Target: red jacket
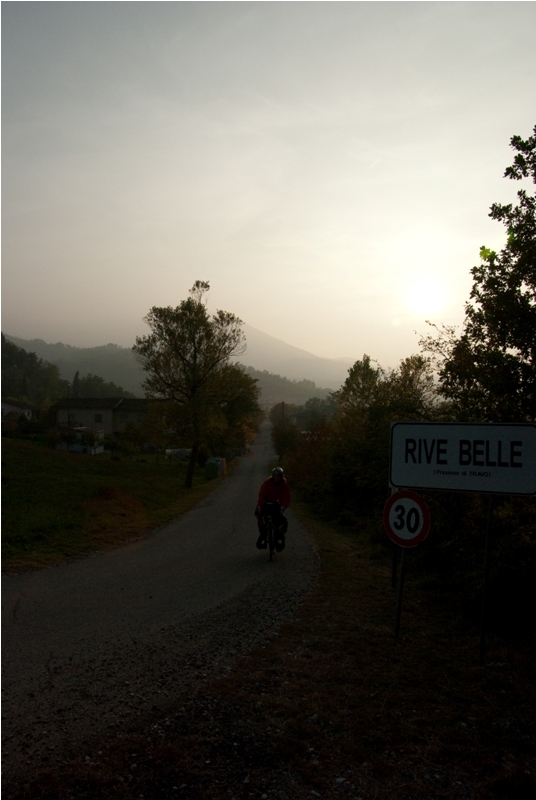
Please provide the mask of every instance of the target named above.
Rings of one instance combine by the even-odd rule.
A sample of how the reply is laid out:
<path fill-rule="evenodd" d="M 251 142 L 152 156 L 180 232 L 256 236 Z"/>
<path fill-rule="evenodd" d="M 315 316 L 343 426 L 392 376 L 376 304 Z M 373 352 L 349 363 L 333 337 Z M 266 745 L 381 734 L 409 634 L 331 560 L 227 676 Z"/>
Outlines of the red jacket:
<path fill-rule="evenodd" d="M 275 483 L 272 477 L 270 477 L 261 485 L 258 500 L 258 506 L 262 506 L 266 502 L 278 503 L 286 509 L 290 504 L 291 500 L 290 490 L 287 482 L 285 478 L 278 484 Z"/>

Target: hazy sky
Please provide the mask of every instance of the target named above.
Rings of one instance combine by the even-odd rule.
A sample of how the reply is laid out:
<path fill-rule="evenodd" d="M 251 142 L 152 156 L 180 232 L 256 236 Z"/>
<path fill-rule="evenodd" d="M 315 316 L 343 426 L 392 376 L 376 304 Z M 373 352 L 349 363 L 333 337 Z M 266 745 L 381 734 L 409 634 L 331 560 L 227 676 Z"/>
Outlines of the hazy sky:
<path fill-rule="evenodd" d="M 492 201 L 512 201 L 520 185 L 501 177 L 512 159 L 509 141 L 514 133 L 528 138 L 536 121 L 536 5 L 532 3 L 396 3 L 2 2 L 3 165 L 3 330 L 13 335 L 88 346 L 113 342 L 126 346 L 148 330 L 142 319 L 152 305 L 177 305 L 197 278 L 211 281 L 210 307 L 232 311 L 251 325 L 320 356 L 360 358 L 365 351 L 388 367 L 418 350 L 414 329 L 425 331 L 424 319 L 460 324 L 480 246 L 502 246 L 503 227 L 487 217 Z"/>

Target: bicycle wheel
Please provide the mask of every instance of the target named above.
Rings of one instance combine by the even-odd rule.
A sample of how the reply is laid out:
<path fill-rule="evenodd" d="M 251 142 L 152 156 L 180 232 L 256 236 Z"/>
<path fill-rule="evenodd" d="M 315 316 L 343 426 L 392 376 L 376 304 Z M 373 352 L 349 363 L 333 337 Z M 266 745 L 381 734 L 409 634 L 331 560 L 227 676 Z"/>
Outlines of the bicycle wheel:
<path fill-rule="evenodd" d="M 271 524 L 271 520 L 268 525 L 267 534 L 267 539 L 269 551 L 269 560 L 272 561 L 273 559 L 274 547 L 275 543 L 274 538 L 274 532 L 272 522 Z"/>

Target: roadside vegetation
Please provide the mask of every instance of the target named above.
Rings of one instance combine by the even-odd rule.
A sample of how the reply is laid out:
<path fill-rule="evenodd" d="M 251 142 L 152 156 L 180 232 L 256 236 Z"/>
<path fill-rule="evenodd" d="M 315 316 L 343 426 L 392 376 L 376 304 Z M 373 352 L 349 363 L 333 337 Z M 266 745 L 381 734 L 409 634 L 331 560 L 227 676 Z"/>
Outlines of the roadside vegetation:
<path fill-rule="evenodd" d="M 207 480 L 203 469 L 197 466 L 190 491 L 183 487 L 187 467 L 184 462 L 168 461 L 161 456 L 137 454 L 112 458 L 109 454 L 93 456 L 54 450 L 35 442 L 4 438 L 2 449 L 2 562 L 4 570 L 44 567 L 71 558 L 81 557 L 100 549 L 117 546 L 139 537 L 191 508 L 219 483 L 219 479 Z"/>

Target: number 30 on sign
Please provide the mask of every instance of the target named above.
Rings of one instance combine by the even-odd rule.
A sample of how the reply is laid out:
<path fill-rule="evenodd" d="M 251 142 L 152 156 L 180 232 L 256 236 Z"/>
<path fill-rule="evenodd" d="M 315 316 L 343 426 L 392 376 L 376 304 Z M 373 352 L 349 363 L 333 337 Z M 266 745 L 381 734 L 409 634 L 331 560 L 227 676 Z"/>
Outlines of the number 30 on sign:
<path fill-rule="evenodd" d="M 425 539 L 429 532 L 431 519 L 429 510 L 423 499 L 413 491 L 407 490 L 401 490 L 392 495 L 387 502 L 384 508 L 383 520 L 385 529 L 391 540 L 400 546 L 407 548 L 414 547 Z"/>

